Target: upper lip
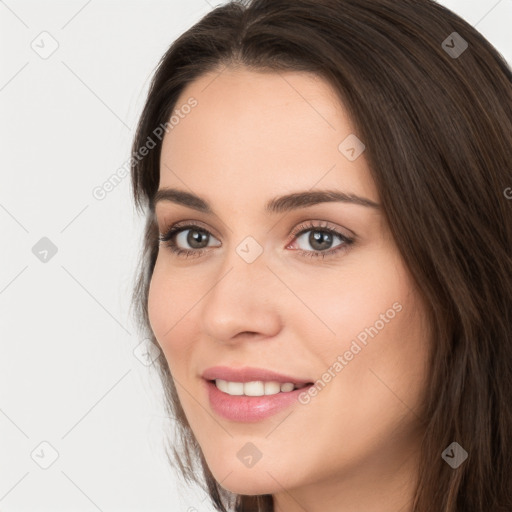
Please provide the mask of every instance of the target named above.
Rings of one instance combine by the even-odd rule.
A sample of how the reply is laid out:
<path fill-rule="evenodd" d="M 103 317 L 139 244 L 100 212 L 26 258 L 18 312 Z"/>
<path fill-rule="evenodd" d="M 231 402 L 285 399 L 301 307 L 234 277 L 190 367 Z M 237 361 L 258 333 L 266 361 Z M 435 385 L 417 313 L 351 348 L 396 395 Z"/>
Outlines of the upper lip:
<path fill-rule="evenodd" d="M 298 378 L 278 373 L 267 369 L 250 367 L 243 367 L 239 368 L 224 366 L 215 366 L 207 369 L 203 372 L 202 377 L 207 380 L 212 380 L 219 379 L 234 382 L 239 382 L 244 383 L 254 381 L 275 382 L 282 383 L 307 384 L 311 382 L 310 380 Z"/>

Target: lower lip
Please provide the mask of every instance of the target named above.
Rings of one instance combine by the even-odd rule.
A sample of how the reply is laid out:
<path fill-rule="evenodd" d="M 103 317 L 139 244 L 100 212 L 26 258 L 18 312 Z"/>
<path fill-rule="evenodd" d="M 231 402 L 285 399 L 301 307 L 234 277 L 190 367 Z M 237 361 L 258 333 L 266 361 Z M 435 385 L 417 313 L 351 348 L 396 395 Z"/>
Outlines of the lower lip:
<path fill-rule="evenodd" d="M 211 408 L 219 415 L 228 420 L 240 422 L 255 422 L 263 420 L 279 412 L 297 402 L 300 394 L 308 389 L 311 385 L 289 392 L 282 392 L 272 395 L 259 396 L 255 397 L 242 395 L 238 396 L 230 395 L 219 390 L 213 381 L 205 381 L 208 392 L 209 400 Z"/>

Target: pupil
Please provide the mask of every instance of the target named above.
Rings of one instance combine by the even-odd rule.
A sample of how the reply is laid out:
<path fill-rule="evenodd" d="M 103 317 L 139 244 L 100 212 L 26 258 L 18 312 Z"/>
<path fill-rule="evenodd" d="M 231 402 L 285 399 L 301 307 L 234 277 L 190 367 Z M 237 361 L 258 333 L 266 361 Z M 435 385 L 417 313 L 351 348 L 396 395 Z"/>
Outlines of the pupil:
<path fill-rule="evenodd" d="M 200 245 L 203 240 L 204 242 L 203 237 L 205 239 L 207 238 L 207 234 L 203 232 L 190 230 L 187 239 L 187 244 L 188 242 L 191 247 L 197 248 L 201 248 L 202 247 L 197 247 L 196 244 Z"/>
<path fill-rule="evenodd" d="M 318 232 L 312 232 L 309 238 L 309 241 L 312 247 L 316 250 L 321 250 L 329 247 L 332 242 L 332 235 L 327 232 L 322 232 L 316 231 Z"/>

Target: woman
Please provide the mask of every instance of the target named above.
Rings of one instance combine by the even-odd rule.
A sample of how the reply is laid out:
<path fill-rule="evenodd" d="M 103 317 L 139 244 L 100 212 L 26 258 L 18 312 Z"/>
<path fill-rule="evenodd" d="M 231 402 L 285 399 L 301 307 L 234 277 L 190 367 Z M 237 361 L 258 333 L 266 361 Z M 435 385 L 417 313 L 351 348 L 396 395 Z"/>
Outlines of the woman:
<path fill-rule="evenodd" d="M 498 512 L 512 509 L 512 336 L 512 202 L 506 197 L 512 183 L 512 73 L 506 62 L 482 35 L 453 13 L 430 0 L 255 0 L 219 6 L 174 42 L 161 61 L 152 82 L 133 145 L 132 177 L 136 204 L 147 214 L 144 253 L 134 298 L 143 330 L 162 351 L 157 362 L 165 389 L 168 411 L 176 420 L 177 436 L 169 451 L 186 480 L 204 484 L 217 511 L 261 511 Z"/>

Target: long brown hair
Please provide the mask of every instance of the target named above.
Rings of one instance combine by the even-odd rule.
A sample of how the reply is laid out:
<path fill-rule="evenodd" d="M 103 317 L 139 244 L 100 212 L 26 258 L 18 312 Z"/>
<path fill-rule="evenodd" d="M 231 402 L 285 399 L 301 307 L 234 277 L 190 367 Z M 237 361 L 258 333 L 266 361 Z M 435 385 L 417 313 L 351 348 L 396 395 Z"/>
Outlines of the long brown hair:
<path fill-rule="evenodd" d="M 205 73 L 239 65 L 258 70 L 276 71 L 288 70 L 313 72 L 333 85 L 366 146 L 365 154 L 391 232 L 404 260 L 425 299 L 432 329 L 432 354 L 424 407 L 425 429 L 413 512 L 510 512 L 512 508 L 512 187 L 512 71 L 502 56 L 477 30 L 452 12 L 432 0 L 251 0 L 230 2 L 214 9 L 175 41 L 161 59 L 152 81 L 132 147 L 134 154 L 152 138 L 156 146 L 143 158 L 133 158 L 132 177 L 135 204 L 147 217 L 143 252 L 133 299 L 141 330 L 157 345 L 148 320 L 147 301 L 149 284 L 158 251 L 158 236 L 152 200 L 158 187 L 161 140 L 154 130 L 168 121 L 184 88 Z M 232 495 L 215 482 L 181 407 L 164 355 L 156 361 L 165 391 L 167 412 L 175 419 L 176 439 L 169 447 L 168 457 L 181 471 L 186 481 L 204 486 L 218 511 L 274 511 L 272 495 L 252 496 Z M 468 453 L 468 459 L 454 470 L 441 457 L 442 451 L 456 440 Z"/>

